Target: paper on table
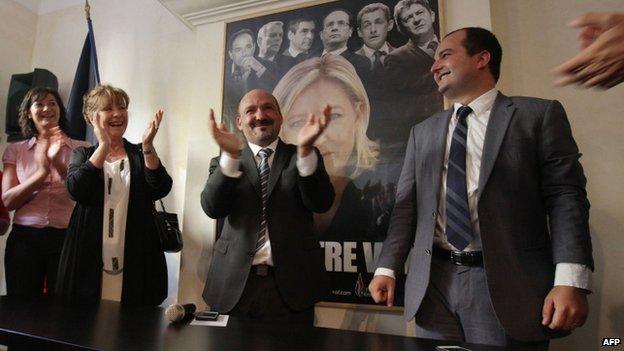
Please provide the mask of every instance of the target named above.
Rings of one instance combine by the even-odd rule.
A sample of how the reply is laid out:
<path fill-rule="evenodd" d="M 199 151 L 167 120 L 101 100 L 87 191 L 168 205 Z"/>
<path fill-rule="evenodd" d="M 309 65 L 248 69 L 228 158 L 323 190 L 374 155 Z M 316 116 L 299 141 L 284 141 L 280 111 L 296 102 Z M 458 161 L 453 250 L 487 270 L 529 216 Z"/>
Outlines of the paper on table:
<path fill-rule="evenodd" d="M 189 325 L 207 326 L 226 327 L 229 317 L 229 315 L 219 315 L 216 321 L 202 321 L 194 319 Z"/>

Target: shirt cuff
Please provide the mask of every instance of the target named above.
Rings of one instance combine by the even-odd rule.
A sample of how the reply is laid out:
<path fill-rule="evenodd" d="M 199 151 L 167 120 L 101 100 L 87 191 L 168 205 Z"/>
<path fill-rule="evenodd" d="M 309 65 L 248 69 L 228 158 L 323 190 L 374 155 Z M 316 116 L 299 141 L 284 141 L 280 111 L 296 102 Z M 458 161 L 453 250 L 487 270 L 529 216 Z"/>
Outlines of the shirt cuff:
<path fill-rule="evenodd" d="M 315 151 L 311 151 L 307 156 L 303 157 L 298 157 L 296 165 L 297 165 L 298 172 L 301 177 L 307 177 L 313 174 L 316 170 L 318 163 L 318 157 Z"/>
<path fill-rule="evenodd" d="M 226 177 L 235 178 L 239 178 L 243 173 L 239 170 L 240 164 L 240 159 L 235 159 L 229 156 L 228 152 L 223 152 L 219 160 L 219 164 L 222 172 Z"/>
<path fill-rule="evenodd" d="M 556 265 L 554 286 L 572 286 L 577 288 L 584 289 L 591 292 L 590 287 L 591 270 L 585 265 L 574 263 L 559 263 Z"/>
<path fill-rule="evenodd" d="M 393 279 L 396 279 L 395 275 L 393 270 L 391 269 L 380 267 L 375 270 L 374 276 L 382 275 L 387 276 Z"/>

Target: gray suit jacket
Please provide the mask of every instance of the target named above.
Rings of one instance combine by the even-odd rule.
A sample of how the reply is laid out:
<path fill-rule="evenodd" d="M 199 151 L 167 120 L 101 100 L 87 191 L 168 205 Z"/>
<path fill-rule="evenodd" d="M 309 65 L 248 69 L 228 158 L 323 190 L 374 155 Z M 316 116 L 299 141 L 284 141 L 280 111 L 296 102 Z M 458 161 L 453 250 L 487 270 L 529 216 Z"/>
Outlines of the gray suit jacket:
<path fill-rule="evenodd" d="M 320 247 L 318 238 L 313 234 L 313 212 L 325 212 L 331 207 L 334 197 L 334 191 L 324 167 L 322 158 L 318 152 L 319 161 L 315 173 L 307 177 L 300 177 L 296 165 L 297 147 L 279 141 L 270 172 L 267 217 L 274 269 L 278 290 L 288 306 L 295 310 L 302 310 L 308 308 L 325 296 L 328 290 L 328 280 L 324 267 L 323 252 Z M 216 311 L 229 312 L 238 302 L 246 284 L 254 254 L 260 225 L 262 204 L 259 175 L 254 157 L 247 145 L 242 152 L 240 169 L 243 174 L 238 178 L 226 177 L 221 171 L 217 157 L 211 161 L 210 174 L 201 196 L 201 205 L 206 214 L 212 218 L 226 218 L 221 235 L 216 242 L 203 295 L 204 300 Z"/>
<path fill-rule="evenodd" d="M 571 133 L 571 129 L 562 105 L 556 101 L 522 97 L 507 97 L 499 93 L 494 104 L 485 135 L 478 190 L 478 212 L 487 282 L 494 310 L 505 331 L 514 339 L 530 341 L 543 340 L 555 335 L 540 325 L 543 300 L 553 285 L 555 265 L 562 262 L 585 264 L 593 269 L 592 251 L 588 225 L 589 204 L 585 189 L 586 180 L 579 162 L 580 154 Z M 387 267 L 399 272 L 410 251 L 409 271 L 406 282 L 405 317 L 411 319 L 417 312 L 429 283 L 432 243 L 437 215 L 438 201 L 448 125 L 452 109 L 438 113 L 412 128 L 397 192 L 396 202 L 387 236 L 378 263 L 378 267 Z"/>

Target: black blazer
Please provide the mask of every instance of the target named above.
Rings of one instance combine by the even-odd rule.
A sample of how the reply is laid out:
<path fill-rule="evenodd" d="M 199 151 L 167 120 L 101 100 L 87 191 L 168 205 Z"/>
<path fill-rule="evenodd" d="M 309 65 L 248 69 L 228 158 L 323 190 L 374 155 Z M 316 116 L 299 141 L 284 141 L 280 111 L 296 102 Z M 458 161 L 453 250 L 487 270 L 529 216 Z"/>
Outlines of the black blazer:
<path fill-rule="evenodd" d="M 318 238 L 313 233 L 313 212 L 321 213 L 330 209 L 334 199 L 334 191 L 324 167 L 321 155 L 316 150 L 319 160 L 316 171 L 309 177 L 300 177 L 296 165 L 298 147 L 284 143 L 279 140 L 270 173 L 267 217 L 277 287 L 286 304 L 294 310 L 302 310 L 308 308 L 325 296 L 328 290 L 328 280 L 324 267 L 323 252 L 320 247 Z M 258 170 L 251 150 L 246 146 L 242 152 L 240 169 L 243 174 L 238 178 L 226 177 L 221 171 L 218 158 L 212 159 L 208 179 L 201 195 L 201 204 L 204 211 L 210 218 L 225 218 L 224 228 L 215 245 L 203 295 L 205 302 L 218 312 L 228 312 L 235 306 L 243 292 L 253 259 L 261 217 L 261 194 Z"/>
<path fill-rule="evenodd" d="M 167 272 L 165 260 L 155 228 L 152 214 L 154 201 L 167 195 L 172 187 L 172 180 L 163 165 L 153 171 L 144 167 L 144 160 L 140 145 L 131 144 L 124 139 L 124 146 L 129 160 L 131 177 L 125 240 L 122 296 L 121 302 L 136 305 L 159 305 L 167 297 Z M 88 160 L 98 146 L 84 147 L 75 149 L 71 158 L 66 181 L 70 196 L 77 202 L 71 217 L 60 260 L 56 291 L 60 294 L 73 298 L 99 299 L 101 295 L 103 205 L 104 193 L 103 169 L 96 168 Z"/>

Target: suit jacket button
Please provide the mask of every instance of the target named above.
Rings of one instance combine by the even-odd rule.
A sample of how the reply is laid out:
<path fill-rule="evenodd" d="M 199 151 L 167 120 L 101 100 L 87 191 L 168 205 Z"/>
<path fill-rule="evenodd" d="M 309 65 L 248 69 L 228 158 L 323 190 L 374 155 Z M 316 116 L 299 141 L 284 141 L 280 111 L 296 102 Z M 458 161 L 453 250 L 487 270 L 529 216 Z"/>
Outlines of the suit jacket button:
<path fill-rule="evenodd" d="M 437 215 L 437 211 L 433 211 L 432 214 L 432 218 L 434 218 L 435 219 Z"/>
<path fill-rule="evenodd" d="M 425 249 L 425 253 L 428 255 L 431 255 L 431 250 L 429 249 Z"/>

